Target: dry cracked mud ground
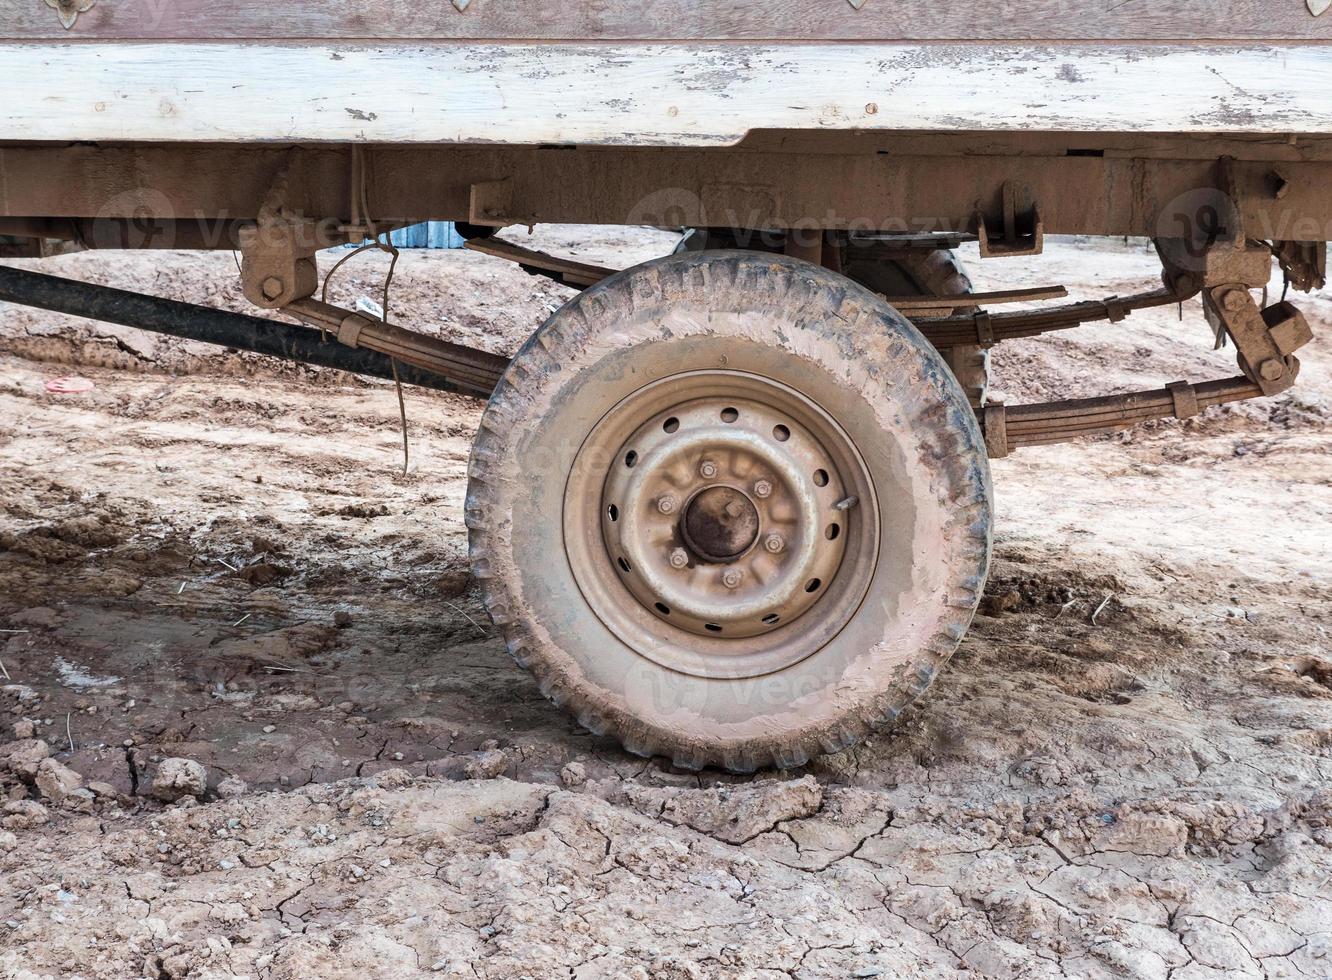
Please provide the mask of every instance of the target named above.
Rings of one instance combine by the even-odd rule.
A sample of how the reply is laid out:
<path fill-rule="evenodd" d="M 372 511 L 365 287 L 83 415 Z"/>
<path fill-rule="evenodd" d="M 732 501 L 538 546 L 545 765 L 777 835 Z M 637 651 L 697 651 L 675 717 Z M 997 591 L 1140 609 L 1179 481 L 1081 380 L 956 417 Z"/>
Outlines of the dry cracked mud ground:
<path fill-rule="evenodd" d="M 461 510 L 469 441 L 481 409 L 463 398 L 409 391 L 412 467 L 404 477 L 393 388 L 11 307 L 0 309 L 0 655 L 4 667 L 0 881 L 0 974 L 13 977 L 940 977 L 1332 977 L 1332 301 L 1303 301 L 1319 333 L 1295 393 L 1117 437 L 1022 454 L 995 464 L 999 519 L 995 571 L 982 612 L 949 669 L 895 731 L 798 771 L 742 777 L 675 771 L 581 732 L 509 663 L 467 580 Z M 1192 310 L 1183 324 L 1168 310 L 1007 347 L 995 356 L 999 385 L 1019 402 L 1233 374 Z M 410 253 L 401 264 L 394 306 L 405 323 L 508 351 L 568 294 L 474 253 Z M 72 255 L 44 263 L 56 273 L 241 309 L 232 255 Z M 1127 293 L 1152 281 L 1156 264 L 1141 244 L 1062 244 L 1031 264 L 972 264 L 981 289 L 1064 281 L 1077 297 Z M 629 264 L 670 247 L 663 233 L 554 230 L 543 244 L 587 260 Z M 342 303 L 375 293 L 384 263 L 369 255 L 334 290 Z M 44 381 L 76 373 L 96 384 L 84 395 L 48 394 Z"/>

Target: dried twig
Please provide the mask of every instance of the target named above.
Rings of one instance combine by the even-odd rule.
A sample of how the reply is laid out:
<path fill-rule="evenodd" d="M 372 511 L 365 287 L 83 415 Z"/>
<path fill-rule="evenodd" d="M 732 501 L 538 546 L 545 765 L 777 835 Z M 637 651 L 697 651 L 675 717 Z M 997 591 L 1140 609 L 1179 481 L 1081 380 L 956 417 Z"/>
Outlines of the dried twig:
<path fill-rule="evenodd" d="M 252 613 L 247 613 L 233 624 L 233 628 L 241 625 L 251 617 Z"/>
<path fill-rule="evenodd" d="M 1090 621 L 1093 626 L 1097 625 L 1097 618 L 1106 607 L 1114 596 L 1114 593 L 1108 593 L 1092 614 Z"/>
<path fill-rule="evenodd" d="M 72 736 L 70 716 L 70 713 L 66 713 L 66 729 L 69 746 L 69 750 L 72 754 L 75 750 L 75 744 Z"/>
<path fill-rule="evenodd" d="M 226 567 L 234 572 L 239 572 L 239 569 L 228 562 L 220 558 L 213 558 L 213 560 Z"/>
<path fill-rule="evenodd" d="M 489 635 L 464 609 L 453 603 L 445 600 L 445 604 L 460 614 L 475 628 L 483 638 Z"/>
<path fill-rule="evenodd" d="M 9 674 L 2 661 L 0 661 L 0 674 L 3 674 L 4 679 L 7 681 L 13 681 Z"/>
<path fill-rule="evenodd" d="M 26 634 L 31 631 L 27 629 L 0 629 L 0 633 L 11 634 Z"/>
<path fill-rule="evenodd" d="M 1063 604 L 1054 619 L 1058 620 L 1076 604 L 1081 601 L 1075 597 Z"/>

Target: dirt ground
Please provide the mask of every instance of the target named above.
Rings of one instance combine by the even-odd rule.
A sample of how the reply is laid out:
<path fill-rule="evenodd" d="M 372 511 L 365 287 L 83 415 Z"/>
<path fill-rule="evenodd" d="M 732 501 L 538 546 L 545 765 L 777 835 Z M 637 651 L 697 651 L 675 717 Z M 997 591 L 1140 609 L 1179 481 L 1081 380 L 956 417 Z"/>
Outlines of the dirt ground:
<path fill-rule="evenodd" d="M 1295 393 L 1112 437 L 996 461 L 998 558 L 983 610 L 948 671 L 895 731 L 794 772 L 741 777 L 678 772 L 579 731 L 506 657 L 467 577 L 462 509 L 469 443 L 481 406 L 460 397 L 409 390 L 410 471 L 404 476 L 393 387 L 0 305 L 0 652 L 4 670 L 0 868 L 0 974 L 10 977 L 939 977 L 1332 977 L 1332 299 L 1299 297 L 1318 333 Z M 1182 324 L 1170 309 L 1005 347 L 994 355 L 998 384 L 1015 403 L 1233 375 L 1193 307 Z M 406 254 L 393 292 L 395 318 L 461 341 L 509 351 L 569 293 L 474 253 Z M 979 289 L 1064 282 L 1077 298 L 1131 293 L 1152 283 L 1158 267 L 1142 244 L 1058 243 L 1041 259 L 971 264 Z M 232 255 L 94 253 L 42 262 L 56 273 L 242 310 Z M 665 233 L 553 229 L 538 244 L 590 261 L 626 265 L 670 249 Z M 339 303 L 376 295 L 385 262 L 363 255 L 332 291 Z M 45 382 L 72 374 L 94 382 L 85 394 L 51 394 Z"/>

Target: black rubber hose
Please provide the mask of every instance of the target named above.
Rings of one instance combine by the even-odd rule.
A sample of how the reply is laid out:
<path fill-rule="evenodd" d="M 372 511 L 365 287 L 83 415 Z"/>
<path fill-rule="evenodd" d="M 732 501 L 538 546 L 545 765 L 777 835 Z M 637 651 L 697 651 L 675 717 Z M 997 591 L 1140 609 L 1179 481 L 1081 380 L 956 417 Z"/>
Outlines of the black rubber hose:
<path fill-rule="evenodd" d="M 334 339 L 324 340 L 317 329 L 91 284 L 0 265 L 0 300 L 28 306 L 132 327 L 191 340 L 384 379 L 393 379 L 389 357 L 369 349 L 345 347 Z M 399 362 L 397 375 L 404 384 L 475 396 L 475 392 L 458 386 L 442 375 Z"/>

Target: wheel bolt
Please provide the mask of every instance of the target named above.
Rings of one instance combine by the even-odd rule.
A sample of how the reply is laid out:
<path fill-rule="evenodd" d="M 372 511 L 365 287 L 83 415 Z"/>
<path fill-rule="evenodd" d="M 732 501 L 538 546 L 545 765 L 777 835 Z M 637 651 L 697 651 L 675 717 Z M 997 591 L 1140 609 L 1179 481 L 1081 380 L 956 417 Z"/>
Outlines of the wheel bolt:
<path fill-rule="evenodd" d="M 767 498 L 772 493 L 772 486 L 770 482 L 766 480 L 759 480 L 754 484 L 753 491 L 756 496 L 761 499 Z"/>
<path fill-rule="evenodd" d="M 706 479 L 712 479 L 716 477 L 718 471 L 717 466 L 712 460 L 704 460 L 700 465 L 699 470 L 700 476 Z"/>
<path fill-rule="evenodd" d="M 1285 373 L 1285 365 L 1279 360 L 1275 358 L 1269 358 L 1260 364 L 1259 373 L 1262 378 L 1270 382 L 1279 380 Z"/>
<path fill-rule="evenodd" d="M 780 534 L 774 533 L 767 536 L 764 542 L 765 549 L 770 553 L 776 554 L 781 552 L 785 547 L 785 540 Z"/>
<path fill-rule="evenodd" d="M 682 548 L 677 547 L 671 552 L 669 560 L 672 567 L 679 569 L 684 568 L 688 563 L 688 553 Z"/>
<path fill-rule="evenodd" d="M 674 512 L 676 508 L 676 499 L 671 495 L 667 494 L 659 498 L 657 502 L 657 508 L 661 514 L 668 515 Z"/>
<path fill-rule="evenodd" d="M 737 569 L 727 569 L 722 576 L 722 582 L 725 587 L 729 589 L 735 589 L 739 587 L 743 580 L 743 573 Z"/>

